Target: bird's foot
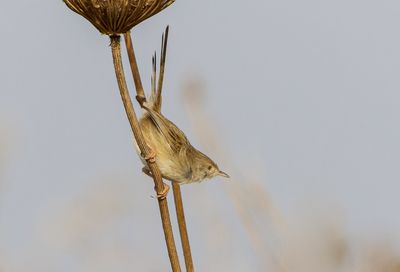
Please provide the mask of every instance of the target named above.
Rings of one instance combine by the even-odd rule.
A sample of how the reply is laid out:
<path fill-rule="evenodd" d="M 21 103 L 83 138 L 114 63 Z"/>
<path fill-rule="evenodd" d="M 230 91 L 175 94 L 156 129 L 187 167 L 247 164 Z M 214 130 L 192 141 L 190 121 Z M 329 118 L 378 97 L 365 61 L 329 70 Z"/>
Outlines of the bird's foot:
<path fill-rule="evenodd" d="M 165 183 L 163 183 L 163 190 L 161 192 L 157 192 L 157 198 L 160 200 L 166 199 L 168 193 L 170 189 L 170 186 Z M 155 189 L 156 191 L 156 188 Z"/>
<path fill-rule="evenodd" d="M 159 193 L 157 193 L 157 198 L 161 200 L 162 200 L 166 198 L 170 188 L 170 186 L 165 183 L 163 183 L 163 190 Z M 153 176 L 150 170 L 147 166 L 146 166 L 142 168 L 142 172 L 148 176 L 150 177 L 154 177 Z M 155 186 L 155 191 L 157 191 Z"/>

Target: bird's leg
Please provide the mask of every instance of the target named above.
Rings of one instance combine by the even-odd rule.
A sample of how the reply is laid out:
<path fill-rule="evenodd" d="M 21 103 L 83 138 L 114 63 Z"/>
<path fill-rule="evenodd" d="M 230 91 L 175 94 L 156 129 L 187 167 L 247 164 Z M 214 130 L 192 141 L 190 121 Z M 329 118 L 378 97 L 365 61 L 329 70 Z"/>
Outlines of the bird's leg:
<path fill-rule="evenodd" d="M 145 166 L 142 168 L 142 172 L 148 176 L 150 177 L 154 177 L 153 176 L 150 170 L 147 166 Z"/>
<path fill-rule="evenodd" d="M 170 186 L 163 182 L 163 188 L 162 192 L 159 193 L 157 192 L 157 198 L 162 200 L 166 198 L 170 188 Z M 154 177 L 153 176 L 150 170 L 147 166 L 146 166 L 142 168 L 142 172 L 148 176 L 150 177 Z M 155 187 L 155 191 L 158 191 L 156 189 Z"/>

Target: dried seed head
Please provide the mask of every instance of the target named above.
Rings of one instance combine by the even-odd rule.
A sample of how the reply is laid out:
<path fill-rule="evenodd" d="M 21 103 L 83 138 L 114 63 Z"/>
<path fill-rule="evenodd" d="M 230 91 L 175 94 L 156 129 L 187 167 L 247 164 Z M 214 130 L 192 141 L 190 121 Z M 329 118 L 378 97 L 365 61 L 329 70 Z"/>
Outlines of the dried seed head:
<path fill-rule="evenodd" d="M 172 4 L 176 0 L 64 0 L 65 3 L 70 9 L 86 18 L 88 20 L 102 33 L 110 36 L 125 33 L 138 24 L 148 18 L 156 14 Z"/>

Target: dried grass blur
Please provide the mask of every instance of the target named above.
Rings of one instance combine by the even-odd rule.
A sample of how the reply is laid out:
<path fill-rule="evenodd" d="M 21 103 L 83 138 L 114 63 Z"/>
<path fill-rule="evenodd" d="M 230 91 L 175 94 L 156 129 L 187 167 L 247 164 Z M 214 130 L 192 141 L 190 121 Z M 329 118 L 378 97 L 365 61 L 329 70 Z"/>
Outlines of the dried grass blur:
<path fill-rule="evenodd" d="M 130 180 L 111 178 L 99 182 L 95 188 L 89 188 L 70 203 L 65 206 L 60 214 L 56 212 L 51 216 L 50 221 L 43 222 L 40 235 L 51 247 L 56 248 L 65 254 L 80 260 L 80 267 L 76 271 L 91 271 L 96 272 L 105 271 L 122 271 L 132 267 L 144 270 L 150 267 L 156 271 L 162 271 L 162 267 L 169 267 L 161 260 L 154 262 L 155 256 L 152 256 L 150 251 L 142 250 L 141 244 L 146 242 L 141 240 L 141 233 L 145 231 L 146 226 L 140 222 L 134 222 L 132 215 L 137 214 L 146 217 L 141 209 L 143 199 L 138 195 L 136 183 Z"/>
<path fill-rule="evenodd" d="M 400 256 L 397 246 L 385 241 L 378 242 L 369 237 L 360 240 L 349 236 L 346 230 L 344 218 L 334 211 L 324 211 L 312 214 L 299 214 L 295 218 L 286 216 L 274 202 L 265 185 L 265 181 L 260 176 L 251 177 L 231 160 L 231 156 L 224 150 L 220 137 L 214 134 L 214 126 L 204 112 L 202 101 L 205 93 L 202 83 L 194 81 L 186 85 L 184 96 L 190 123 L 197 124 L 193 128 L 202 146 L 210 149 L 227 169 L 233 178 L 230 183 L 225 183 L 218 187 L 218 197 L 208 190 L 207 184 L 196 185 L 196 194 L 185 194 L 188 205 L 187 210 L 189 230 L 192 235 L 193 252 L 197 261 L 198 271 L 251 271 L 300 272 L 400 272 Z M 159 229 L 159 219 L 154 216 L 157 208 L 150 196 L 153 190 L 145 178 L 135 179 L 129 177 L 106 179 L 99 178 L 91 187 L 85 188 L 73 199 L 54 203 L 43 217 L 39 218 L 30 247 L 25 250 L 32 257 L 22 263 L 20 256 L 11 256 L 7 249 L 0 245 L 0 271 L 24 272 L 37 271 L 64 271 L 67 266 L 69 271 L 84 272 L 133 271 L 161 271 L 168 266 L 168 259 L 154 259 L 154 256 L 163 256 L 163 248 L 160 248 L 160 254 L 154 254 L 154 250 L 162 239 L 162 235 L 154 241 L 146 239 L 142 234 L 150 228 Z M 232 211 L 223 208 L 220 202 L 221 198 L 229 201 Z M 148 190 L 148 202 L 144 201 L 142 190 Z M 231 256 L 239 256 L 234 260 Z"/>
<path fill-rule="evenodd" d="M 206 116 L 203 107 L 203 101 L 205 96 L 204 83 L 198 80 L 192 80 L 185 83 L 183 96 L 185 105 L 192 124 L 197 124 L 192 127 L 201 144 L 209 152 L 217 153 L 229 171 L 236 170 L 230 174 L 233 178 L 229 186 L 223 186 L 246 232 L 258 265 L 258 271 L 294 271 L 298 272 L 345 271 L 400 271 L 400 255 L 396 249 L 386 244 L 381 248 L 374 246 L 366 246 L 353 251 L 353 243 L 350 238 L 346 236 L 343 221 L 331 211 L 308 217 L 285 219 L 282 213 L 273 202 L 260 177 L 251 177 L 246 170 L 239 167 L 231 160 L 232 156 L 223 149 L 224 143 L 218 139 L 223 136 L 215 134 L 217 125 L 212 123 L 213 118 Z"/>
<path fill-rule="evenodd" d="M 3 127 L 1 123 L 0 124 L 0 174 L 1 174 L 5 163 L 6 155 L 7 155 L 9 151 L 10 139 L 8 130 L 7 130 Z"/>
<path fill-rule="evenodd" d="M 4 186 L 4 177 L 3 179 L 4 172 L 6 168 L 6 164 L 9 157 L 13 143 L 12 140 L 12 134 L 11 129 L 7 126 L 0 122 L 0 197 Z"/>

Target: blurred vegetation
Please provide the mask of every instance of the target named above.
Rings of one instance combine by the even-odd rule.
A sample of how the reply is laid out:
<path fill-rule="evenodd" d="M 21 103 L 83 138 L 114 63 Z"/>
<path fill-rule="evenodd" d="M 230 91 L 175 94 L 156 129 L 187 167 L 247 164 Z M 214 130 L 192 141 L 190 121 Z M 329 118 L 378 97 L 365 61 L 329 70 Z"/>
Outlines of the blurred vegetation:
<path fill-rule="evenodd" d="M 183 97 L 194 132 L 202 146 L 218 155 L 218 159 L 233 178 L 230 182 L 219 187 L 224 196 L 216 196 L 207 189 L 205 185 L 195 185 L 196 194 L 185 194 L 185 200 L 188 204 L 187 217 L 196 263 L 197 271 L 240 271 L 243 266 L 252 271 L 297 272 L 400 272 L 400 255 L 396 246 L 387 241 L 377 241 L 367 237 L 362 241 L 348 236 L 344 221 L 334 210 L 310 215 L 299 215 L 295 218 L 287 218 L 275 203 L 265 187 L 265 181 L 256 175 L 251 176 L 232 161 L 229 153 L 225 151 L 213 124 L 203 110 L 204 88 L 201 82 L 191 81 L 185 85 Z M 18 263 L 19 255 L 11 258 L 7 249 L 0 245 L 0 272 L 59 271 L 61 266 L 67 271 L 103 272 L 110 271 L 132 271 L 132 266 L 138 271 L 165 271 L 164 267 L 169 267 L 167 260 L 155 260 L 153 256 L 163 256 L 163 254 L 152 254 L 160 241 L 152 241 L 141 234 L 146 232 L 147 222 L 159 228 L 159 223 L 153 213 L 148 213 L 139 198 L 142 194 L 137 192 L 149 184 L 142 179 L 133 181 L 126 178 L 117 178 L 99 179 L 95 186 L 84 189 L 80 195 L 68 202 L 55 204 L 43 218 L 39 218 L 31 248 L 26 251 L 33 255 L 30 262 Z M 9 142 L 3 130 L 0 134 L 0 171 Z M 46 258 L 37 244 L 53 249 L 55 255 Z M 233 210 L 223 209 L 218 201 L 228 201 Z M 145 217 L 144 223 L 135 220 L 135 216 Z M 231 256 L 241 256 L 234 260 Z M 149 202 L 154 203 L 149 196 Z"/>

